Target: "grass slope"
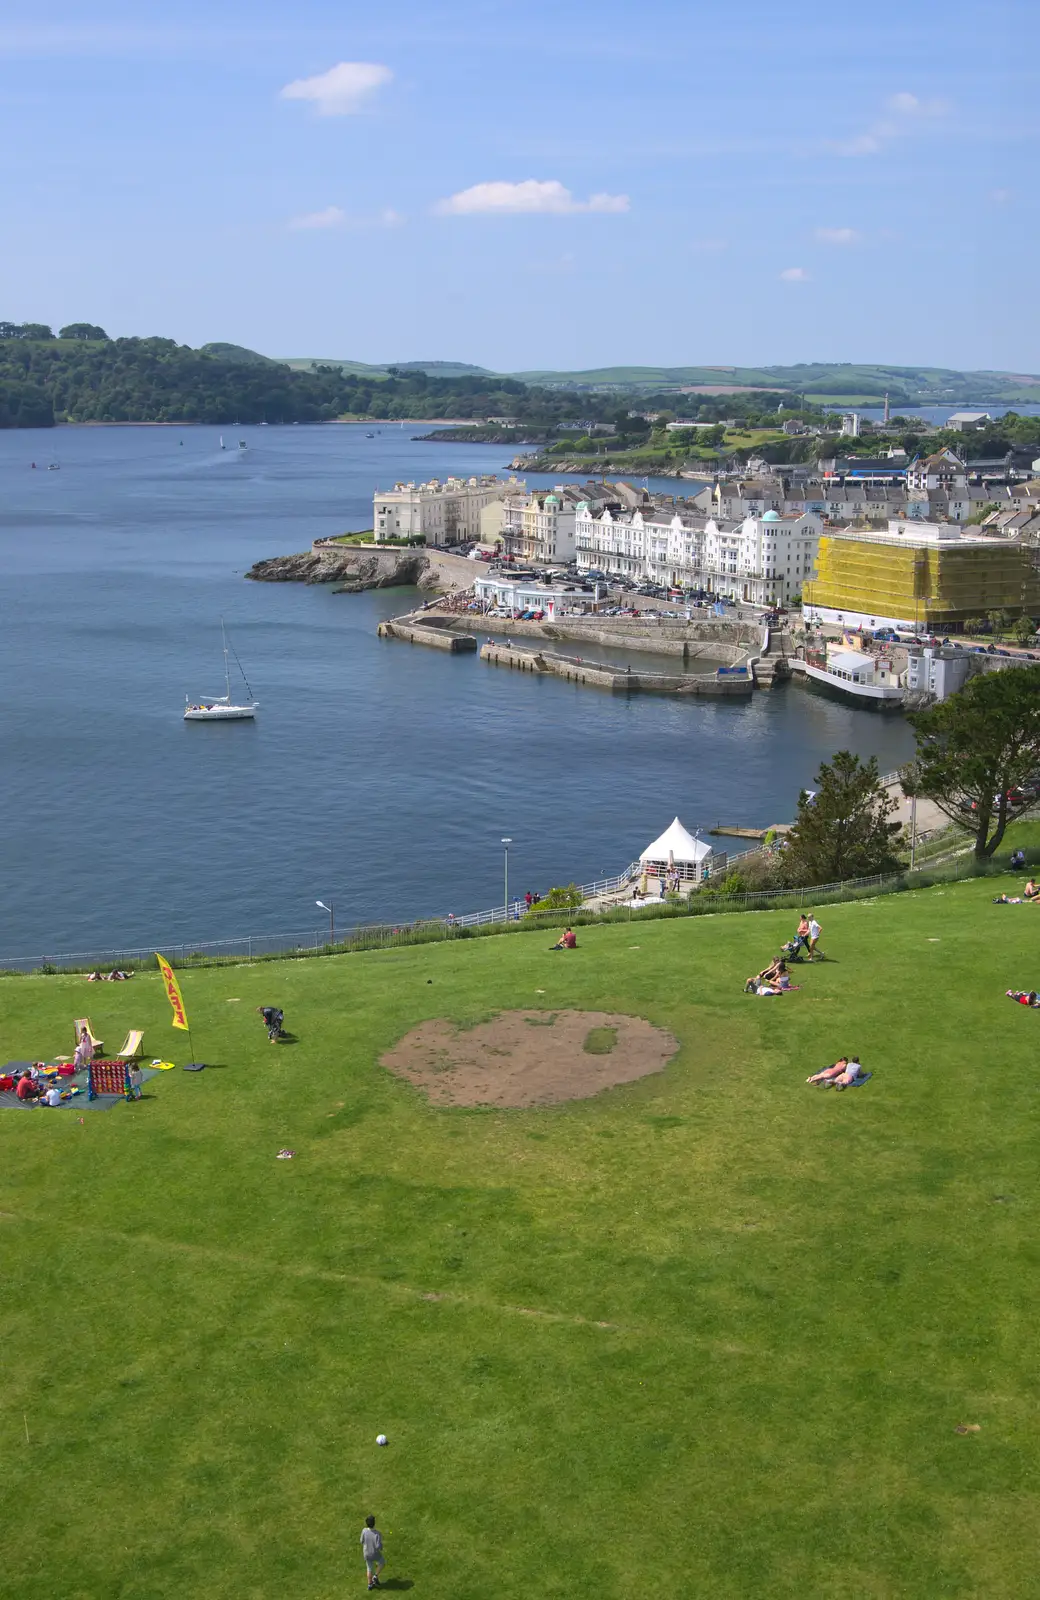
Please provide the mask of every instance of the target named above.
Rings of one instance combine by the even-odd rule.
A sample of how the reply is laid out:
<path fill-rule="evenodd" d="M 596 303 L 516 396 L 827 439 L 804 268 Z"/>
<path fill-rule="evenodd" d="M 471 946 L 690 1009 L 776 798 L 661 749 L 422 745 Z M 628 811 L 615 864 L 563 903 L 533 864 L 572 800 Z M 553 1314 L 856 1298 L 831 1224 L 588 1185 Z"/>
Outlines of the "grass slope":
<path fill-rule="evenodd" d="M 802 970 L 803 989 L 778 1003 L 743 996 L 741 980 L 779 946 L 793 919 L 781 913 L 585 929 L 576 955 L 548 955 L 545 934 L 187 974 L 184 989 L 205 1074 L 159 1074 L 140 1105 L 100 1114 L 0 1112 L 0 1239 L 6 1362 L 0 1436 L 10 1503 L 0 1592 L 28 1600 L 241 1600 L 280 1595 L 326 1600 L 362 1583 L 356 1542 L 364 1513 L 377 1512 L 390 1559 L 387 1587 L 460 1600 L 580 1597 L 1024 1596 L 1036 1585 L 1038 1371 L 1037 1017 L 1003 998 L 1004 988 L 1035 984 L 1040 911 L 992 906 L 992 880 L 826 909 L 824 943 L 835 960 Z M 683 1048 L 664 1074 L 568 1107 L 520 1112 L 436 1111 L 377 1065 L 380 1051 L 426 1016 L 447 1015 L 467 1023 L 514 1006 L 629 1010 L 675 1031 Z M 156 977 L 99 990 L 70 977 L 0 980 L 0 1060 L 69 1048 L 71 1018 L 85 1010 L 109 1041 L 140 1025 L 151 1048 L 186 1055 Z M 804 1086 L 807 1072 L 855 1049 L 876 1077 L 843 1096 Z M 270 1048 L 252 1007 L 280 1002 L 299 1042 Z"/>

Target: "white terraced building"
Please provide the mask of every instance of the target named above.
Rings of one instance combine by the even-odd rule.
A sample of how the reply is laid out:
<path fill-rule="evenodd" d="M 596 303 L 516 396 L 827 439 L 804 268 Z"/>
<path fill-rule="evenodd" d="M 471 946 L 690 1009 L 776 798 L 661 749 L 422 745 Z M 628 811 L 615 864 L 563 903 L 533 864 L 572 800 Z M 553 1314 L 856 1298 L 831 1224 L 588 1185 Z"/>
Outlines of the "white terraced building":
<path fill-rule="evenodd" d="M 502 481 L 493 475 L 467 478 L 450 478 L 444 482 L 435 479 L 424 483 L 396 483 L 392 491 L 376 491 L 373 502 L 373 527 L 376 544 L 390 540 L 423 538 L 429 546 L 452 545 L 479 539 L 481 531 L 480 512 L 492 502 L 525 489 L 524 481 L 514 477 Z"/>
<path fill-rule="evenodd" d="M 772 508 L 759 517 L 749 517 L 731 528 L 712 520 L 706 528 L 704 557 L 705 565 L 705 586 L 720 596 L 760 606 L 787 605 L 802 592 L 803 584 L 814 578 L 822 523 L 817 513 L 782 514 Z"/>
<path fill-rule="evenodd" d="M 615 576 L 676 586 L 700 586 L 705 518 L 666 510 L 621 512 L 608 509 L 600 511 L 585 501 L 577 505 L 575 521 L 576 563 L 580 571 L 598 570 Z"/>
<path fill-rule="evenodd" d="M 508 495 L 500 503 L 491 505 L 481 516 L 483 542 L 496 543 L 501 538 L 504 555 L 525 561 L 544 564 L 569 563 L 575 556 L 575 527 L 576 497 L 573 490 L 558 488 L 550 492 L 537 491 L 527 495 Z"/>
<path fill-rule="evenodd" d="M 780 513 L 776 509 L 729 524 L 721 519 L 704 520 L 687 514 L 596 512 L 580 503 L 575 520 L 576 559 L 579 570 L 598 570 L 610 575 L 686 588 L 702 588 L 724 597 L 762 606 L 785 605 L 801 592 L 804 583 L 814 577 L 822 520 L 816 512 Z"/>

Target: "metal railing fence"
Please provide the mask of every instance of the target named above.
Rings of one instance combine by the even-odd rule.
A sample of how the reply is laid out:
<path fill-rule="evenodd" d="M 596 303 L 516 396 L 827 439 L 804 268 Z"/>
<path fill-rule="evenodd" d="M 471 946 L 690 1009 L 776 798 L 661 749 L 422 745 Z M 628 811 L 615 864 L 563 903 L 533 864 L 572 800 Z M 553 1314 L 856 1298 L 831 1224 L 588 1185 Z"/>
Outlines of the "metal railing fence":
<path fill-rule="evenodd" d="M 627 900 L 600 908 L 535 906 L 528 912 L 522 901 L 510 905 L 508 918 L 504 906 L 458 918 L 419 919 L 412 922 L 356 925 L 330 945 L 325 929 L 289 934 L 265 934 L 213 941 L 161 941 L 162 953 L 178 967 L 386 949 L 469 936 L 498 924 L 502 932 L 607 922 L 822 905 L 871 893 L 967 877 L 1006 874 L 1006 862 L 958 858 L 925 863 L 912 874 L 907 871 L 799 888 L 751 889 L 730 894 L 708 882 L 695 887 L 689 896 L 674 896 L 664 901 L 635 902 Z M 152 961 L 156 944 L 145 946 L 113 946 L 82 951 L 0 957 L 0 970 L 19 973 L 122 969 L 128 971 Z M 638 862 L 625 875 L 596 881 L 599 893 L 613 892 L 638 875 Z"/>

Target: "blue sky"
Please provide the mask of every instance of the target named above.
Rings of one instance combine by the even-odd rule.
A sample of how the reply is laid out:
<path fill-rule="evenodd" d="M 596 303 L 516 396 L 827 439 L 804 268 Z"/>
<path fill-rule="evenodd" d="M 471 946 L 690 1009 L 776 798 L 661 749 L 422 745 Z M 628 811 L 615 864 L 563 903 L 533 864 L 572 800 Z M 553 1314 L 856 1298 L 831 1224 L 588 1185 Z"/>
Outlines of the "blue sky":
<path fill-rule="evenodd" d="M 177 0 L 177 4 L 7 1 L 0 14 L 0 178 L 3 194 L 0 318 L 99 321 L 113 334 L 162 333 L 192 344 L 223 338 L 276 355 L 467 360 L 502 370 L 610 365 L 875 360 L 1040 372 L 1036 292 L 1039 3 L 1032 0 L 880 0 L 850 9 L 826 0 L 659 1 L 653 8 L 626 0 L 403 0 L 365 7 L 348 0 Z"/>

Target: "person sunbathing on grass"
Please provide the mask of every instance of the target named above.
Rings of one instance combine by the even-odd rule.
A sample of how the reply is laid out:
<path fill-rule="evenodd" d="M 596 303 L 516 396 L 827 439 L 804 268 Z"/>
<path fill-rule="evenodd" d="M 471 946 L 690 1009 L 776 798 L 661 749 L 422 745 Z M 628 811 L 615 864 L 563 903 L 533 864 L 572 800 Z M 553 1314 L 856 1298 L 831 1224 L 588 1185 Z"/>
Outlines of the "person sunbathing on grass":
<path fill-rule="evenodd" d="M 787 972 L 786 962 L 782 953 L 765 968 L 745 982 L 745 993 L 757 993 L 761 985 L 770 986 L 778 984 L 781 978 L 785 976 Z"/>
<path fill-rule="evenodd" d="M 993 904 L 1002 904 L 1015 905 L 1024 903 L 1022 897 L 1008 897 L 1005 892 L 993 899 Z"/>
<path fill-rule="evenodd" d="M 854 1086 L 862 1080 L 863 1074 L 858 1056 L 853 1056 L 849 1061 L 844 1072 L 834 1080 L 834 1087 L 839 1091 L 850 1086 Z"/>
<path fill-rule="evenodd" d="M 1030 877 L 1023 891 L 1023 898 L 1027 901 L 1032 901 L 1040 899 L 1040 891 L 1034 878 Z"/>
<path fill-rule="evenodd" d="M 1006 996 L 1025 1006 L 1034 1007 L 1040 1006 L 1040 1000 L 1036 991 L 1017 991 L 1007 990 Z"/>
<path fill-rule="evenodd" d="M 846 1056 L 842 1056 L 834 1064 L 807 1078 L 806 1082 L 810 1084 L 832 1084 L 845 1073 L 849 1065 L 849 1061 Z"/>

